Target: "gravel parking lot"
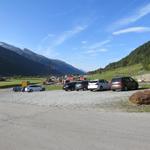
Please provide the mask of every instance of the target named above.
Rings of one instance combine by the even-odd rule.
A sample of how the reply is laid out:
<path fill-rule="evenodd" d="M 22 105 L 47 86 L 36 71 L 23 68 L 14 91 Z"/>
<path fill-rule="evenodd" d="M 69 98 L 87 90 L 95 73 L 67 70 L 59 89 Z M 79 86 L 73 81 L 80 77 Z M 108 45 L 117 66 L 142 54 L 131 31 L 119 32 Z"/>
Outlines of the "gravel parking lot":
<path fill-rule="evenodd" d="M 67 92 L 62 90 L 54 91 L 35 92 L 31 93 L 21 92 L 14 92 L 10 89 L 8 90 L 0 90 L 0 96 L 1 94 L 0 101 L 3 102 L 19 103 L 24 104 L 32 104 L 41 106 L 64 107 L 68 107 L 66 106 L 73 107 L 94 107 L 97 105 L 103 105 L 107 103 L 114 102 L 114 101 L 127 100 L 131 94 L 135 92 L 135 91 L 122 92 L 104 91 L 95 92 L 87 91 L 78 91 Z"/>
<path fill-rule="evenodd" d="M 111 102 L 121 100 L 125 100 L 136 91 L 122 92 L 110 92 L 112 91 L 96 92 L 84 91 L 78 92 L 52 91 L 28 93 L 15 93 L 8 89 L 6 90 L 0 90 L 0 149 L 5 150 L 68 150 L 141 150 L 145 150 L 150 149 L 150 118 L 149 114 L 145 113 L 109 112 L 101 111 L 91 108 L 99 105 L 104 105 Z M 66 109 L 59 109 L 64 108 Z"/>

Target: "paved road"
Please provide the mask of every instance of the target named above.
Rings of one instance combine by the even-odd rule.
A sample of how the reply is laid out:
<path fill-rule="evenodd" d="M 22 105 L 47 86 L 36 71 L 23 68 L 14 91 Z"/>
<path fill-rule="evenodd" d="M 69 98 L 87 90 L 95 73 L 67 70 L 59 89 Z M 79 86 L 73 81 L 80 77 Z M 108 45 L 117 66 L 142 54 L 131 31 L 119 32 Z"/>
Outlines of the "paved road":
<path fill-rule="evenodd" d="M 123 113 L 99 112 L 91 109 L 87 111 L 85 110 L 61 110 L 54 108 L 45 107 L 30 105 L 18 104 L 4 103 L 0 102 L 0 149 L 5 150 L 128 150 L 146 150 L 150 149 L 150 115 L 145 113 L 137 114 L 139 113 Z"/>

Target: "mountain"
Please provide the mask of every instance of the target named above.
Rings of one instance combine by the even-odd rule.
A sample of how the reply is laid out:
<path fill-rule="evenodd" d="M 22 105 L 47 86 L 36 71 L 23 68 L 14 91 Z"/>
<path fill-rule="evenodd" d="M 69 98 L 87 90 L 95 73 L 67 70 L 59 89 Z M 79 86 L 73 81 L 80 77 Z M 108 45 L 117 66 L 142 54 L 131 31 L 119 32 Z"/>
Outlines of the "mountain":
<path fill-rule="evenodd" d="M 150 41 L 140 46 L 130 53 L 130 54 L 119 61 L 117 62 L 111 63 L 105 67 L 105 70 L 112 69 L 120 67 L 132 65 L 142 63 L 143 65 L 143 62 L 147 57 L 150 61 Z"/>
<path fill-rule="evenodd" d="M 51 75 L 56 75 L 75 74 L 84 74 L 84 72 L 62 61 L 53 59 L 50 59 L 41 55 L 35 53 L 28 49 L 21 49 L 19 48 L 3 42 L 0 42 L 0 75 Z"/>
<path fill-rule="evenodd" d="M 116 62 L 111 63 L 109 64 L 104 68 L 103 69 L 101 68 L 94 71 L 88 72 L 92 74 L 93 73 L 97 73 L 101 71 L 103 71 L 115 69 L 121 67 L 129 66 L 137 64 L 142 64 L 144 69 L 150 69 L 150 41 L 148 41 L 148 42 L 140 46 L 134 50 L 127 56 Z"/>

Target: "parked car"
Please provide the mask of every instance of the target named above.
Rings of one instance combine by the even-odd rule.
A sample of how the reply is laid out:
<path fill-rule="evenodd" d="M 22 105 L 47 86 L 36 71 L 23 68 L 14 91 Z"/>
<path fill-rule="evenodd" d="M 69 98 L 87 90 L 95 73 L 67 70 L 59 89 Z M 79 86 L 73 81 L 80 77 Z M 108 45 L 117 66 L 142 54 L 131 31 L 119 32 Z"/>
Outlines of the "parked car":
<path fill-rule="evenodd" d="M 110 89 L 110 85 L 108 81 L 103 79 L 101 80 L 97 80 L 89 81 L 88 85 L 88 89 L 92 91 L 105 90 L 109 90 Z"/>
<path fill-rule="evenodd" d="M 115 91 L 116 90 L 120 90 L 120 91 L 124 90 L 125 91 L 130 90 L 134 90 L 138 89 L 138 85 L 139 87 L 137 80 L 136 82 L 133 78 L 129 77 L 116 77 L 112 79 L 111 84 L 111 90 Z"/>
<path fill-rule="evenodd" d="M 24 89 L 22 88 L 24 87 L 18 86 L 14 87 L 13 86 L 13 91 L 16 92 L 23 92 Z"/>
<path fill-rule="evenodd" d="M 76 82 L 68 82 L 70 83 L 65 83 L 63 87 L 64 90 L 66 91 L 71 90 L 69 91 L 74 91 L 75 89 Z"/>
<path fill-rule="evenodd" d="M 78 81 L 75 85 L 75 90 L 79 91 L 80 90 L 87 90 L 88 88 L 88 81 Z"/>
<path fill-rule="evenodd" d="M 26 87 L 25 88 L 25 92 L 29 92 L 38 91 L 45 91 L 45 88 L 40 85 L 30 85 Z"/>

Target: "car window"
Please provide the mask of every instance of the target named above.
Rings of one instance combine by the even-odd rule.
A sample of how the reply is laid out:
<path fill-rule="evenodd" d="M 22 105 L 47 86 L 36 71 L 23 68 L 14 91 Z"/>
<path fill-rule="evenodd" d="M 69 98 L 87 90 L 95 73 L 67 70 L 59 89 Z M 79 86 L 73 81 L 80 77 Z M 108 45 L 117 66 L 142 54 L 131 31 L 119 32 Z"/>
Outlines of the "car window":
<path fill-rule="evenodd" d="M 34 86 L 29 86 L 32 87 L 41 87 L 37 85 L 32 85 Z"/>
<path fill-rule="evenodd" d="M 97 81 L 91 81 L 88 83 L 97 83 Z"/>
<path fill-rule="evenodd" d="M 124 78 L 125 82 L 130 82 L 130 78 Z"/>
<path fill-rule="evenodd" d="M 108 83 L 108 81 L 106 80 L 103 81 L 106 83 Z"/>
<path fill-rule="evenodd" d="M 121 82 L 122 79 L 120 78 L 114 78 L 113 77 L 112 82 Z"/>
<path fill-rule="evenodd" d="M 129 79 L 132 83 L 134 80 L 135 79 L 129 78 Z"/>
<path fill-rule="evenodd" d="M 76 83 L 78 85 L 84 84 L 80 82 Z"/>
<path fill-rule="evenodd" d="M 100 83 L 104 83 L 104 80 L 99 80 Z"/>

